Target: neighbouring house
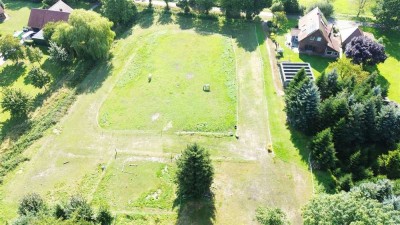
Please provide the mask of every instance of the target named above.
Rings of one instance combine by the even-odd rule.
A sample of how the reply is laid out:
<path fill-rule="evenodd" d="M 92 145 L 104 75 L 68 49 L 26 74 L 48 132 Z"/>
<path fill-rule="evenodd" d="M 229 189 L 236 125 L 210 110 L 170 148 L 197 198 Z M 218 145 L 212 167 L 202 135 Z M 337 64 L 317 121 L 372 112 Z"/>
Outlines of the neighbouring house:
<path fill-rule="evenodd" d="M 2 21 L 6 19 L 5 10 L 4 9 L 0 4 L 0 21 Z"/>
<path fill-rule="evenodd" d="M 342 49 L 344 50 L 346 46 L 353 38 L 361 36 L 365 36 L 370 38 L 374 40 L 375 39 L 373 34 L 367 32 L 363 32 L 359 27 L 350 27 L 348 28 L 342 28 L 340 31 L 342 45 Z"/>
<path fill-rule="evenodd" d="M 32 38 L 36 43 L 41 44 L 45 43 L 42 30 L 45 25 L 50 22 L 68 21 L 70 13 L 74 10 L 65 3 L 60 0 L 48 9 L 31 9 L 28 25 L 35 33 Z"/>
<path fill-rule="evenodd" d="M 298 27 L 291 30 L 291 36 L 292 46 L 298 46 L 299 53 L 303 53 L 313 55 L 320 55 L 326 57 L 330 57 L 335 58 L 340 56 L 341 48 L 341 40 L 339 35 L 334 32 L 334 26 L 327 21 L 323 14 L 317 6 L 316 8 L 311 11 L 299 20 Z"/>

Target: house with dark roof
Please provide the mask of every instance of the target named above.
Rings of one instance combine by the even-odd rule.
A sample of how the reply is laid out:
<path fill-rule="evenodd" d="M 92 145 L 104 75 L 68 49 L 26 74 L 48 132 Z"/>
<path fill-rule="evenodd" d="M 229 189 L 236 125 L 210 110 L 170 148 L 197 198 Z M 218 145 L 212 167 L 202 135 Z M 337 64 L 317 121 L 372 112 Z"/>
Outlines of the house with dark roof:
<path fill-rule="evenodd" d="M 61 0 L 60 0 L 54 4 L 54 5 L 47 9 L 31 9 L 28 25 L 31 29 L 37 33 L 32 36 L 32 38 L 36 43 L 41 44 L 45 44 L 46 42 L 44 39 L 42 30 L 45 25 L 50 22 L 68 21 L 70 13 L 74 10 Z"/>
<path fill-rule="evenodd" d="M 316 8 L 311 11 L 299 20 L 298 27 L 291 30 L 292 42 L 295 42 L 298 47 L 300 53 L 303 53 L 313 55 L 320 55 L 326 57 L 330 57 L 335 58 L 340 56 L 341 47 L 341 43 L 340 36 L 334 33 L 334 26 L 327 21 L 323 14 L 317 6 Z"/>
<path fill-rule="evenodd" d="M 2 21 L 6 19 L 4 8 L 0 5 L 0 21 Z"/>
<path fill-rule="evenodd" d="M 48 9 L 31 9 L 28 25 L 32 30 L 37 31 L 41 30 L 47 23 L 52 22 L 64 21 L 68 21 L 69 16 L 73 9 L 67 5 L 67 4 L 60 0 Z"/>

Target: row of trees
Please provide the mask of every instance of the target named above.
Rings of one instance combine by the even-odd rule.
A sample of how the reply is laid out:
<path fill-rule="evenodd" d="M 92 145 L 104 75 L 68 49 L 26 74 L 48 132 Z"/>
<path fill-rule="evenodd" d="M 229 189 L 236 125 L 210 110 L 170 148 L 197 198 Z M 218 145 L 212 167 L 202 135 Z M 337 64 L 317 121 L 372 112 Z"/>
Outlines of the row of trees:
<path fill-rule="evenodd" d="M 316 82 L 307 77 L 304 70 L 300 71 L 290 83 L 286 90 L 285 100 L 286 104 L 287 122 L 293 128 L 308 135 L 314 135 L 313 139 L 309 147 L 311 152 L 314 167 L 324 170 L 330 170 L 339 177 L 347 177 L 347 184 L 353 180 L 360 180 L 380 173 L 385 174 L 384 170 L 379 170 L 377 161 L 379 155 L 395 147 L 400 140 L 400 110 L 395 104 L 387 103 L 383 100 L 387 92 L 387 87 L 381 87 L 378 82 L 378 75 L 374 73 L 365 75 L 360 66 L 351 64 L 348 60 L 343 59 L 336 63 L 338 69 L 321 75 Z M 343 74 L 347 70 L 352 72 Z M 358 70 L 362 74 L 355 74 Z M 346 175 L 350 172 L 350 178 Z"/>
<path fill-rule="evenodd" d="M 52 207 L 49 207 L 45 202 L 40 195 L 33 193 L 23 197 L 19 204 L 18 211 L 19 216 L 13 223 L 13 225 L 38 224 L 90 224 L 111 225 L 114 219 L 112 214 L 106 205 L 101 205 L 96 213 L 92 206 L 80 195 L 71 196 L 69 200 L 65 203 L 59 203 Z"/>
<path fill-rule="evenodd" d="M 303 211 L 304 225 L 318 225 L 323 221 L 327 224 L 337 225 L 348 224 L 400 224 L 400 196 L 396 196 L 393 192 L 393 184 L 388 180 L 379 180 L 376 182 L 369 182 L 361 184 L 347 192 L 342 192 L 334 195 L 322 194 L 315 197 L 306 205 Z"/>

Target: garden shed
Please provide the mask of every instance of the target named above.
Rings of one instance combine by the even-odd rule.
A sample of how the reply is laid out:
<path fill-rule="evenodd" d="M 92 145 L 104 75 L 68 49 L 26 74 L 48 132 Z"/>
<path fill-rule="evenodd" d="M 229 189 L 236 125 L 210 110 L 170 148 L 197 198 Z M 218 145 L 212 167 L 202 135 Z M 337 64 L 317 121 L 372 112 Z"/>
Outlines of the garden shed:
<path fill-rule="evenodd" d="M 300 69 L 304 68 L 307 75 L 310 79 L 314 80 L 314 76 L 312 70 L 312 69 L 309 63 L 293 62 L 281 62 L 279 65 L 281 74 L 281 78 L 284 85 L 285 86 L 291 81 Z"/>

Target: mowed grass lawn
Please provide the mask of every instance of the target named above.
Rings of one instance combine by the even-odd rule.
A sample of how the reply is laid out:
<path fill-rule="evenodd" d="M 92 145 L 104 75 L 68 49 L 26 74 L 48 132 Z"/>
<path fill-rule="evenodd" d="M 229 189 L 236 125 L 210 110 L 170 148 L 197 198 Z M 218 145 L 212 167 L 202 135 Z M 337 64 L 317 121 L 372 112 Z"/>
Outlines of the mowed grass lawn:
<path fill-rule="evenodd" d="M 233 130 L 236 123 L 236 82 L 235 59 L 231 39 L 222 35 L 197 33 L 190 31 L 185 31 L 170 29 L 169 30 L 157 31 L 151 30 L 135 38 L 139 40 L 132 48 L 136 48 L 132 63 L 123 70 L 119 80 L 100 110 L 99 122 L 100 126 L 106 129 L 127 130 L 156 130 L 218 132 L 223 132 Z M 203 91 L 203 85 L 209 84 L 211 88 L 210 92 Z M 151 82 L 147 79 L 152 76 Z"/>
<path fill-rule="evenodd" d="M 333 4 L 334 8 L 334 13 L 337 15 L 357 15 L 358 11 L 358 7 L 357 4 L 358 0 L 331 0 L 333 1 L 329 1 Z M 376 2 L 375 0 L 367 0 L 367 3 L 364 9 L 364 11 L 359 15 L 366 16 L 372 16 L 372 12 L 371 11 L 374 6 L 375 6 Z M 307 7 L 315 2 L 322 1 L 320 0 L 299 0 L 299 3 Z"/>
<path fill-rule="evenodd" d="M 40 3 L 34 3 L 30 1 L 24 1 L 4 0 L 5 6 L 5 12 L 8 17 L 4 22 L 0 23 L 0 34 L 10 34 L 12 35 L 15 31 L 22 30 L 23 27 L 27 26 L 29 18 L 31 8 L 37 8 L 42 6 L 42 4 Z"/>

